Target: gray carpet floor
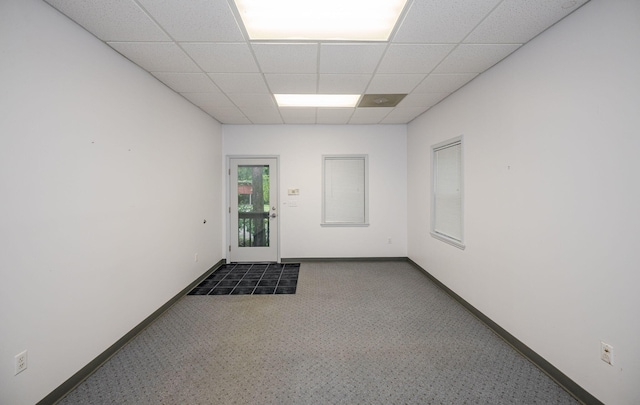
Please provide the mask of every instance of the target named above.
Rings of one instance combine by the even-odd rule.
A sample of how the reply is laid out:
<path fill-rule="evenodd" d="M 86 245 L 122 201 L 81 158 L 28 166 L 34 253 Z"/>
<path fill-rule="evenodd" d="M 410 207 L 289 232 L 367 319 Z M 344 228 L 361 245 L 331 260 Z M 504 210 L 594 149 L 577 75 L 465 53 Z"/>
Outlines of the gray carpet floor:
<path fill-rule="evenodd" d="M 406 262 L 327 262 L 323 263 L 302 263 L 296 295 L 246 296 L 185 296 L 62 400 L 58 404 L 430 404 L 578 404 L 576 400 L 430 281 L 423 273 Z"/>

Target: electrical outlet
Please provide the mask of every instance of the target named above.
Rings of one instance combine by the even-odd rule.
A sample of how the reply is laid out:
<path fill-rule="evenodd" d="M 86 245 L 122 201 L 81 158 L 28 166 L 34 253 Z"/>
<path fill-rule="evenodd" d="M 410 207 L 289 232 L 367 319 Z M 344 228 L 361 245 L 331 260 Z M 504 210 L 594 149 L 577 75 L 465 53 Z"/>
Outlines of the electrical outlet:
<path fill-rule="evenodd" d="M 14 356 L 14 361 L 15 375 L 16 375 L 27 369 L 27 352 L 26 350 Z"/>
<path fill-rule="evenodd" d="M 605 362 L 611 365 L 613 365 L 613 347 L 605 342 L 601 342 L 601 359 Z"/>
<path fill-rule="evenodd" d="M 198 262 L 198 253 L 195 253 L 194 258 L 194 262 Z"/>

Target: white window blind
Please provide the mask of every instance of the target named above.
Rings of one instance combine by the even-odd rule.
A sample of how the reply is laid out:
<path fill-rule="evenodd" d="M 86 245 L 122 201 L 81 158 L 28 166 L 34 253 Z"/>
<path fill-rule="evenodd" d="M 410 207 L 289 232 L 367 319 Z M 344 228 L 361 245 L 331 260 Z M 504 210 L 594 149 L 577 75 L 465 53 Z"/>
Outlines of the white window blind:
<path fill-rule="evenodd" d="M 462 138 L 460 137 L 432 147 L 433 169 L 432 210 L 432 236 L 459 247 L 464 248 L 463 239 L 463 172 L 462 149 Z"/>
<path fill-rule="evenodd" d="M 323 157 L 323 210 L 322 225 L 367 225 L 368 219 L 367 200 L 368 196 L 367 183 L 367 155 L 328 155 Z"/>

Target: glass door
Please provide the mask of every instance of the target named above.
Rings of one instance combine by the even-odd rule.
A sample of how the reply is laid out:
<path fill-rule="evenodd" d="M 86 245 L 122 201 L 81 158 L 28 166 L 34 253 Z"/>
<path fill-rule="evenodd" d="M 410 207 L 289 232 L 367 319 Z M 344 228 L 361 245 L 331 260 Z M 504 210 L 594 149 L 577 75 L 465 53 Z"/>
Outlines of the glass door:
<path fill-rule="evenodd" d="M 278 261 L 278 243 L 277 163 L 276 158 L 230 158 L 229 182 L 230 210 L 230 235 L 229 258 L 231 262 Z"/>

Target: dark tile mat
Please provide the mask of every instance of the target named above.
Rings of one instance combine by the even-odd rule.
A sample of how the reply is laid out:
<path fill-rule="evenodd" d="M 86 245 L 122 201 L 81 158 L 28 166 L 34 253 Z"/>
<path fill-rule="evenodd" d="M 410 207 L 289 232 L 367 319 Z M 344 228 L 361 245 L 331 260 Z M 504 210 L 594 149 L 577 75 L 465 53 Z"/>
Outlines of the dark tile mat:
<path fill-rule="evenodd" d="M 275 263 L 243 264 L 232 263 L 223 265 L 194 288 L 188 295 L 258 295 L 281 294 L 295 294 L 297 285 L 300 263 Z"/>

